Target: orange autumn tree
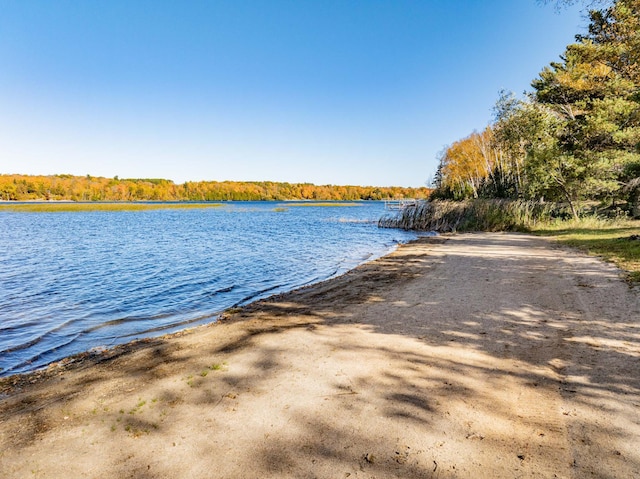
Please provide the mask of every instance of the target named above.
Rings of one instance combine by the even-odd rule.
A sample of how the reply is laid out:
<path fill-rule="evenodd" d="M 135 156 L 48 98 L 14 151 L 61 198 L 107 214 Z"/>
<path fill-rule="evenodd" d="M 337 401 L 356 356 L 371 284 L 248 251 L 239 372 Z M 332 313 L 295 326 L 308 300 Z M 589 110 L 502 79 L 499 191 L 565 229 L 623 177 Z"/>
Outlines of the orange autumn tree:
<path fill-rule="evenodd" d="M 436 186 L 443 196 L 452 197 L 456 199 L 475 198 L 479 197 L 480 192 L 487 179 L 493 177 L 496 171 L 500 170 L 503 163 L 502 152 L 495 146 L 493 130 L 488 126 L 483 132 L 474 132 L 470 135 L 453 143 L 444 150 L 440 158 L 436 180 Z"/>

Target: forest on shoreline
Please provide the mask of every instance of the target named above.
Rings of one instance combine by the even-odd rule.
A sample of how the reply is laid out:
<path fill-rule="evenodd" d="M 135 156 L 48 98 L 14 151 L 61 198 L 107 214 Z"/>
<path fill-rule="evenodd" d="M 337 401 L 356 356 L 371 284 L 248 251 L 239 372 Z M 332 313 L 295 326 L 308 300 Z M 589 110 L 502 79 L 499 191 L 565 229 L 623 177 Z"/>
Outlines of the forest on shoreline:
<path fill-rule="evenodd" d="M 42 176 L 11 174 L 0 174 L 0 200 L 9 201 L 30 201 L 34 200 L 51 201 L 160 201 L 260 201 L 313 200 L 346 201 L 399 199 L 408 198 L 423 199 L 428 198 L 432 190 L 428 188 L 316 185 L 308 183 L 211 181 L 186 182 L 182 184 L 175 184 L 172 180 L 160 179 L 127 179 L 67 175 L 66 174 Z"/>
<path fill-rule="evenodd" d="M 502 91 L 495 106 L 493 122 L 482 131 L 475 131 L 445 148 L 441 154 L 434 182 L 435 190 L 433 198 L 459 200 L 481 198 L 558 202 L 567 205 L 575 219 L 579 216 L 580 204 L 585 201 L 596 201 L 606 208 L 620 208 L 631 216 L 640 218 L 640 0 L 616 0 L 599 3 L 607 8 L 589 10 L 587 33 L 576 35 L 576 42 L 567 46 L 559 61 L 549 63 L 531 83 L 532 89 L 521 98 L 508 91 Z"/>

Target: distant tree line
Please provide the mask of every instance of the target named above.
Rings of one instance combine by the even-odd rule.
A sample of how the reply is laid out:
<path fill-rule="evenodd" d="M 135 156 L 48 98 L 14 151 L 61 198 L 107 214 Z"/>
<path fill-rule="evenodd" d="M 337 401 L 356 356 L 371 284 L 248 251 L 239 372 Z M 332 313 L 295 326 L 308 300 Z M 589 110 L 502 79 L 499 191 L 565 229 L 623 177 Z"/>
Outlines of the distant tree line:
<path fill-rule="evenodd" d="M 485 198 L 503 198 L 558 201 L 568 205 L 574 216 L 578 215 L 577 204 L 584 200 L 598 200 L 607 205 L 625 204 L 633 216 L 640 216 L 640 0 L 618 0 L 608 3 L 608 8 L 590 10 L 588 33 L 576 36 L 576 42 L 568 45 L 560 60 L 544 68 L 532 83 L 533 90 L 521 99 L 509 92 L 502 92 L 496 104 L 492 124 L 480 132 L 476 132 L 448 146 L 441 154 L 435 180 L 435 198 L 450 199 Z"/>
<path fill-rule="evenodd" d="M 188 182 L 179 185 L 167 179 L 127 179 L 65 175 L 37 176 L 0 174 L 0 199 L 9 201 L 40 200 L 105 201 L 218 201 L 321 200 L 375 200 L 411 198 L 427 198 L 432 191 L 428 188 L 354 186 L 316 185 L 305 183 L 210 181 Z"/>

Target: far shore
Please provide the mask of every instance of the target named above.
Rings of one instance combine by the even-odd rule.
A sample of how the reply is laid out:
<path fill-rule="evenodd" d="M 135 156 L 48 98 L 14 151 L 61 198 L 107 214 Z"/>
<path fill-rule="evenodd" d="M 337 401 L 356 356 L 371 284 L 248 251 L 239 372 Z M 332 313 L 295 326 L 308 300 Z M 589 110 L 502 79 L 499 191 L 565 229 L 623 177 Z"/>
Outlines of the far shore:
<path fill-rule="evenodd" d="M 132 477 L 317 478 L 592 477 L 640 477 L 640 424 L 637 420 L 640 386 L 637 366 L 640 355 L 640 290 L 627 286 L 616 267 L 559 246 L 548 239 L 523 234 L 481 233 L 417 239 L 392 253 L 331 280 L 272 297 L 226 313 L 219 322 L 178 333 L 78 355 L 36 373 L 0 378 L 0 477 Z"/>
<path fill-rule="evenodd" d="M 221 207 L 225 204 L 221 202 L 126 202 L 78 202 L 59 200 L 61 201 L 43 201 L 11 202 L 4 201 L 0 203 L 0 211 L 25 212 L 71 212 L 94 211 L 133 211 L 163 209 L 176 209 L 213 208 Z"/>
<path fill-rule="evenodd" d="M 94 211 L 132 211 L 162 209 L 181 209 L 218 208 L 230 204 L 244 203 L 241 201 L 137 201 L 131 201 L 79 202 L 68 200 L 38 200 L 12 201 L 0 200 L 0 211 L 27 212 L 71 212 Z M 333 207 L 337 206 L 346 207 L 362 206 L 362 201 L 291 200 L 273 201 L 263 201 L 287 208 L 292 207 Z"/>

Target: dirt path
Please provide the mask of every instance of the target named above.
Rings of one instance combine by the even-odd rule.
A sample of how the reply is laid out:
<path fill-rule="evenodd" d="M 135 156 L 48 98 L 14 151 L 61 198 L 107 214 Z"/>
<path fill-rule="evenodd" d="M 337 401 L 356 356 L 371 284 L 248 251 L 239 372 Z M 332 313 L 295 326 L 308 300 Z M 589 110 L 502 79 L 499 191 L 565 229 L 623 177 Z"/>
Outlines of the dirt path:
<path fill-rule="evenodd" d="M 474 234 L 420 241 L 331 281 L 252 305 L 221 324 L 88 357 L 78 363 L 24 379 L 11 390 L 6 381 L 0 407 L 0 478 L 389 478 L 640 477 L 640 294 L 621 281 L 616 268 L 558 247 L 544 239 L 524 235 Z"/>

